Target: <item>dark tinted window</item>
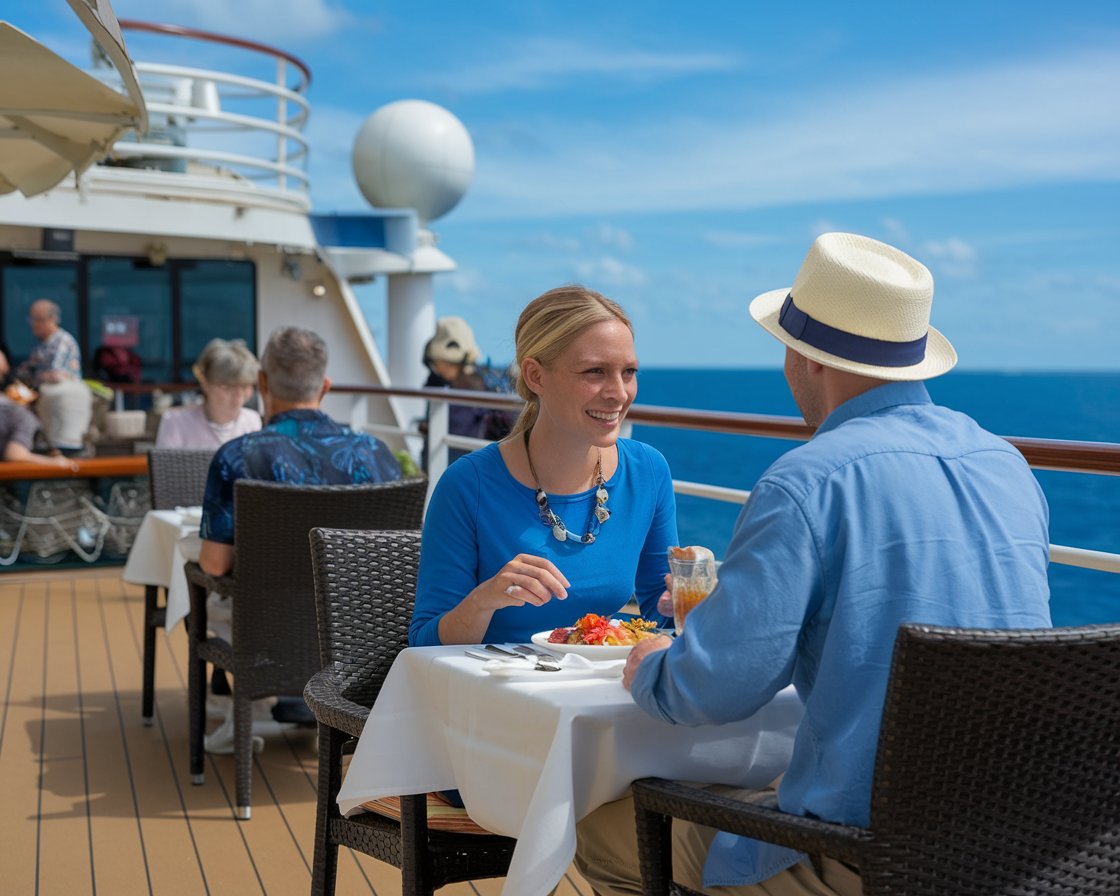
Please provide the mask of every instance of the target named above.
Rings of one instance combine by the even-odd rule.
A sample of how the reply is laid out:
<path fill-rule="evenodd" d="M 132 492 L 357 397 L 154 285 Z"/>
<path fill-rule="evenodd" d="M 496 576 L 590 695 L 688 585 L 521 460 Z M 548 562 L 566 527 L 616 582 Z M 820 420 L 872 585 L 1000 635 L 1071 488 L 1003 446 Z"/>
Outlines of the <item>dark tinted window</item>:
<path fill-rule="evenodd" d="M 106 368 L 97 368 L 98 347 L 112 347 L 114 356 L 133 354 L 139 358 L 142 382 L 194 382 L 190 367 L 211 338 L 243 339 L 256 354 L 255 267 L 251 261 L 169 260 L 163 265 L 152 265 L 148 259 L 89 257 L 73 261 L 0 258 L 0 338 L 8 345 L 13 365 L 26 358 L 35 343 L 27 321 L 29 305 L 38 298 L 50 298 L 62 308 L 62 324 L 79 342 L 86 374 L 112 380 Z"/>
<path fill-rule="evenodd" d="M 17 262 L 3 267 L 3 338 L 13 356 L 9 360 L 13 366 L 26 358 L 36 343 L 28 325 L 28 309 L 36 299 L 47 298 L 59 305 L 62 311 L 62 326 L 80 339 L 78 318 L 77 263 L 26 264 Z"/>
<path fill-rule="evenodd" d="M 180 274 L 181 380 L 192 380 L 191 366 L 208 341 L 214 338 L 243 339 L 256 355 L 254 290 L 255 271 L 252 263 L 240 261 L 199 261 L 182 267 Z"/>
<path fill-rule="evenodd" d="M 146 381 L 168 381 L 173 377 L 171 293 L 172 271 L 167 265 L 155 267 L 145 262 L 116 258 L 101 258 L 88 261 L 88 358 L 92 358 L 98 347 L 104 345 L 127 348 L 139 355 L 141 362 L 141 380 Z"/>

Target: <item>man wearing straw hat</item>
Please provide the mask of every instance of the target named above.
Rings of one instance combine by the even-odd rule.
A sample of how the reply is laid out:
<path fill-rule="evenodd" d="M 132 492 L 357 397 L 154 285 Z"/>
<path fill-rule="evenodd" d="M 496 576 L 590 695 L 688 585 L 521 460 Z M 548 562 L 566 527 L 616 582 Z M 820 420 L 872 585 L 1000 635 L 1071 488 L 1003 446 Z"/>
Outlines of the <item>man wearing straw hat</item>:
<path fill-rule="evenodd" d="M 654 716 L 676 724 L 722 723 L 749 717 L 791 682 L 806 706 L 789 766 L 775 793 L 780 810 L 866 827 L 879 724 L 896 631 L 902 622 L 985 628 L 1048 628 L 1048 511 L 1043 494 L 1020 452 L 964 415 L 933 404 L 922 381 L 946 372 L 956 363 L 956 351 L 929 323 L 934 281 L 925 266 L 889 245 L 854 234 L 828 233 L 814 241 L 791 288 L 761 294 L 749 306 L 754 319 L 786 346 L 785 377 L 807 423 L 818 428 L 810 441 L 778 459 L 759 479 L 737 523 L 714 592 L 691 613 L 681 637 L 644 640 L 630 653 L 623 679 L 637 703 Z M 858 870 L 826 857 L 808 857 L 790 850 L 678 821 L 673 824 L 673 877 L 687 887 L 713 894 L 792 896 L 860 893 Z M 641 893 L 630 798 L 602 806 L 580 824 L 577 863 L 599 895 Z"/>

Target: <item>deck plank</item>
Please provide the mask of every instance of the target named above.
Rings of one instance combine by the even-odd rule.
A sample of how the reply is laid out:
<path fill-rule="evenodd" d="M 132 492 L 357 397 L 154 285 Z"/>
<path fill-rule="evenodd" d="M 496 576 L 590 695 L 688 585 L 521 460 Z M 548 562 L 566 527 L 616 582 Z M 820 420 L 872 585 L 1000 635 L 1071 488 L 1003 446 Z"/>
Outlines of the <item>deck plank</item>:
<path fill-rule="evenodd" d="M 2 734 L 0 738 L 0 790 L 4 795 L 5 809 L 0 814 L 0 840 L 5 846 L 0 852 L 0 878 L 13 893 L 35 893 L 37 886 L 39 817 L 39 778 L 41 773 L 38 748 L 41 738 L 43 687 L 42 672 L 45 647 L 46 586 L 22 583 L 4 588 L 5 617 L 13 626 L 8 678 L 5 683 Z"/>
<path fill-rule="evenodd" d="M 143 588 L 121 582 L 118 569 L 0 572 L 0 787 L 5 807 L 0 816 L 0 893 L 223 894 L 307 895 L 313 854 L 317 755 L 313 731 L 269 724 L 264 752 L 255 758 L 251 822 L 235 819 L 232 756 L 206 756 L 206 784 L 192 787 L 189 776 L 186 681 L 187 640 L 182 626 L 157 636 L 155 720 L 150 728 L 141 721 Z M 338 867 L 338 896 L 387 896 L 401 892 L 398 869 L 341 848 Z M 447 886 L 440 896 L 498 896 L 503 881 L 498 879 Z M 558 896 L 590 896 L 590 889 L 572 870 L 557 889 Z"/>

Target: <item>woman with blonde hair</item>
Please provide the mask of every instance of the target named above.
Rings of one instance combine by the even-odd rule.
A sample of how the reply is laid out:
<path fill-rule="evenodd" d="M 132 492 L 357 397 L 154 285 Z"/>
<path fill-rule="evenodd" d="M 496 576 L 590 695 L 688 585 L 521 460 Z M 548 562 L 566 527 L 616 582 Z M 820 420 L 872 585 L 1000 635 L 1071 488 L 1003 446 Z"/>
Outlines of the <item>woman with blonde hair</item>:
<path fill-rule="evenodd" d="M 244 406 L 253 393 L 259 369 L 258 361 L 242 340 L 227 340 L 215 338 L 206 345 L 191 369 L 199 383 L 204 397 L 200 405 L 170 409 L 162 415 L 155 445 L 160 448 L 216 449 L 231 439 L 262 428 L 259 412 Z"/>
<path fill-rule="evenodd" d="M 666 548 L 677 543 L 675 503 L 668 466 L 661 454 L 642 442 L 619 438 L 623 420 L 637 393 L 637 364 L 631 322 L 617 303 L 581 285 L 554 288 L 533 300 L 522 312 L 515 330 L 517 390 L 526 403 L 510 435 L 451 464 L 435 488 L 425 520 L 415 609 L 410 628 L 411 645 L 524 641 L 537 632 L 570 624 L 588 612 L 610 616 L 636 596 L 643 616 L 663 622 L 656 609 L 667 569 Z"/>

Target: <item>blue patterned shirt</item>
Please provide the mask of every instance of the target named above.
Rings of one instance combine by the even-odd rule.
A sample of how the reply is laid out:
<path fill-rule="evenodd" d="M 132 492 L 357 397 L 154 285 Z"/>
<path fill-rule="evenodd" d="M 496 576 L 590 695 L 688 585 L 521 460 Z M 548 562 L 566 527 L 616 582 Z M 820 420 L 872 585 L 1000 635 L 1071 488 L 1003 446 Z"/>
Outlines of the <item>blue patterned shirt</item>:
<path fill-rule="evenodd" d="M 20 380 L 37 388 L 42 384 L 42 375 L 48 371 L 55 370 L 75 379 L 81 379 L 81 359 L 79 347 L 73 336 L 65 330 L 59 328 L 49 337 L 37 345 L 31 352 L 27 360 L 18 367 L 17 376 Z"/>
<path fill-rule="evenodd" d="M 319 410 L 297 409 L 274 415 L 264 428 L 228 442 L 219 449 L 211 462 L 205 491 L 200 535 L 205 540 L 232 545 L 234 541 L 233 501 L 235 481 L 247 479 L 315 485 L 371 483 L 398 480 L 401 476 L 399 464 L 388 447 L 375 437 L 354 431 L 336 422 Z"/>
<path fill-rule="evenodd" d="M 844 403 L 830 414 L 810 441 L 779 458 L 760 478 L 739 518 L 713 593 L 689 615 L 687 628 L 669 649 L 652 654 L 640 664 L 631 686 L 634 700 L 653 716 L 681 725 L 717 724 L 748 717 L 792 682 L 806 707 L 789 766 L 778 791 L 781 810 L 849 825 L 866 826 L 880 721 L 895 638 L 901 622 L 984 628 L 1049 628 L 1048 509 L 1040 487 L 1019 451 L 964 415 L 932 404 L 923 383 L 896 383 L 877 387 Z M 798 853 L 721 832 L 711 843 L 705 867 L 705 887 L 751 884 L 772 876 L 798 859 Z"/>

